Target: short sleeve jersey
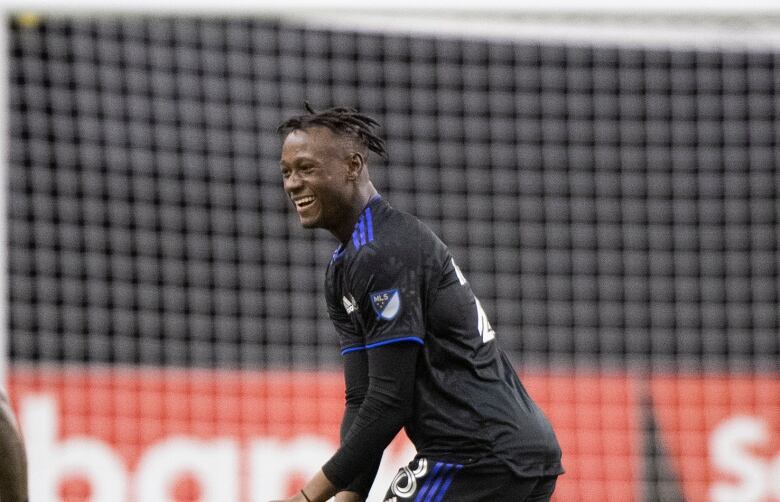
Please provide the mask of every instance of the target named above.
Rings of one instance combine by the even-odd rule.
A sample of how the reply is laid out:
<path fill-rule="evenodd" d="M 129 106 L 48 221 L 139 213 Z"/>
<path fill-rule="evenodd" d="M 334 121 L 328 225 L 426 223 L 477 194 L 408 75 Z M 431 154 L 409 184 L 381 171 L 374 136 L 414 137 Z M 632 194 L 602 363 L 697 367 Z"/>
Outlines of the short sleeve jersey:
<path fill-rule="evenodd" d="M 413 216 L 393 208 L 379 196 L 374 196 L 362 211 L 351 238 L 334 252 L 326 273 L 326 296 L 329 315 L 337 330 L 342 354 L 362 350 L 370 350 L 392 343 L 416 343 L 422 345 L 417 362 L 412 417 L 404 427 L 420 455 L 466 463 L 479 463 L 487 468 L 501 464 L 522 477 L 562 474 L 561 451 L 549 422 L 529 396 L 504 352 L 499 348 L 496 336 L 479 301 L 446 246 L 432 231 Z"/>

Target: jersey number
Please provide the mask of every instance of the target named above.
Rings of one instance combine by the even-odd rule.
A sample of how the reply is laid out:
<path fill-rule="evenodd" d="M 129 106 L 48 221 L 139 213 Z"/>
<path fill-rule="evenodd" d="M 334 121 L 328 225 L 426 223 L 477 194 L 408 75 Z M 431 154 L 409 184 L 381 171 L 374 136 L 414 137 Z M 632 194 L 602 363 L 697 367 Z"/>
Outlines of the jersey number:
<path fill-rule="evenodd" d="M 486 314 L 483 309 L 479 301 L 475 296 L 475 301 L 477 310 L 478 322 L 478 331 L 482 337 L 483 343 L 485 343 L 495 338 L 495 332 L 492 328 L 489 322 Z"/>
<path fill-rule="evenodd" d="M 492 328 L 485 312 L 476 296 L 474 297 L 477 313 L 477 328 L 484 344 L 485 343 L 495 338 L 495 332 Z M 466 285 L 466 280 L 462 272 L 452 258 L 452 264 L 461 285 Z"/>

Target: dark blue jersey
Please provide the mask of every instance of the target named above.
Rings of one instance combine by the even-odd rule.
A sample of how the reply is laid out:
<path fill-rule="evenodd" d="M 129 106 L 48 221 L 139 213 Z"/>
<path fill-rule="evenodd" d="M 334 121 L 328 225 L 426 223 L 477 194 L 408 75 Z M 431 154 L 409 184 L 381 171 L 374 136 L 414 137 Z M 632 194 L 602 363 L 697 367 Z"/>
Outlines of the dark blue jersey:
<path fill-rule="evenodd" d="M 505 353 L 499 348 L 498 339 L 471 287 L 443 242 L 427 227 L 413 216 L 395 209 L 376 195 L 361 214 L 351 239 L 336 250 L 328 266 L 326 277 L 326 295 L 329 314 L 338 332 L 342 354 L 398 343 L 419 343 L 411 415 L 404 428 L 421 456 L 462 463 L 479 463 L 487 466 L 505 466 L 518 475 L 526 477 L 559 474 L 563 472 L 560 461 L 561 451 L 550 424 L 526 392 Z"/>

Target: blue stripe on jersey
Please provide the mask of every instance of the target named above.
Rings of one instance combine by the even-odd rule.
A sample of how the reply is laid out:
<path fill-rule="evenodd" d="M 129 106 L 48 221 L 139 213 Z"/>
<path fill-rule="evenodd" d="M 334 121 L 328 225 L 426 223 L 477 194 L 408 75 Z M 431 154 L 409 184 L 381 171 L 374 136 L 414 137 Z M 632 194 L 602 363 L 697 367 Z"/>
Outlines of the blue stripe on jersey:
<path fill-rule="evenodd" d="M 432 482 L 436 477 L 439 471 L 444 464 L 441 462 L 437 462 L 420 490 L 415 497 L 414 502 L 422 502 L 423 498 L 428 491 Z"/>
<path fill-rule="evenodd" d="M 346 348 L 341 351 L 341 356 L 351 352 L 370 349 L 377 347 L 404 341 L 412 341 L 421 345 L 424 345 L 424 341 L 418 337 L 408 336 L 410 337 L 402 337 L 384 340 L 361 346 L 354 346 Z"/>
<path fill-rule="evenodd" d="M 352 239 L 355 249 L 357 250 L 364 245 L 373 241 L 374 239 L 373 215 L 370 207 L 366 206 L 355 225 L 352 235 Z"/>
<path fill-rule="evenodd" d="M 366 219 L 367 223 L 368 242 L 374 241 L 373 229 L 373 225 L 372 212 L 370 207 L 366 207 L 365 214 Z"/>
<path fill-rule="evenodd" d="M 346 246 L 342 245 L 341 245 L 333 252 L 332 256 L 331 261 L 334 261 L 340 259 L 344 254 L 346 250 Z"/>
<path fill-rule="evenodd" d="M 432 502 L 441 502 L 445 494 L 449 488 L 454 478 L 457 473 L 463 466 L 458 464 L 454 466 L 454 470 L 450 474 L 444 482 L 441 489 L 436 497 Z"/>
<path fill-rule="evenodd" d="M 360 248 L 360 242 L 358 232 L 359 231 L 355 230 L 352 235 L 353 243 L 356 250 Z"/>
<path fill-rule="evenodd" d="M 373 217 L 371 208 L 367 205 L 361 214 L 352 234 L 352 240 L 356 250 L 374 240 L 374 234 Z M 333 252 L 331 261 L 335 261 L 341 258 L 346 251 L 346 247 L 342 244 Z M 369 204 L 374 201 L 382 198 L 379 194 L 375 194 L 369 201 Z"/>
<path fill-rule="evenodd" d="M 359 232 L 361 245 L 365 245 L 366 243 L 366 232 L 365 215 L 362 215 L 359 219 L 358 224 L 359 228 Z"/>
<path fill-rule="evenodd" d="M 347 353 L 360 350 L 364 350 L 366 346 L 360 345 L 353 345 L 348 347 L 341 350 L 341 354 L 343 355 Z"/>
<path fill-rule="evenodd" d="M 443 467 L 440 474 L 437 478 L 433 483 L 427 495 L 424 500 L 424 502 L 432 502 L 434 496 L 438 494 L 443 481 L 447 476 L 450 470 L 454 467 L 453 464 L 446 463 Z"/>

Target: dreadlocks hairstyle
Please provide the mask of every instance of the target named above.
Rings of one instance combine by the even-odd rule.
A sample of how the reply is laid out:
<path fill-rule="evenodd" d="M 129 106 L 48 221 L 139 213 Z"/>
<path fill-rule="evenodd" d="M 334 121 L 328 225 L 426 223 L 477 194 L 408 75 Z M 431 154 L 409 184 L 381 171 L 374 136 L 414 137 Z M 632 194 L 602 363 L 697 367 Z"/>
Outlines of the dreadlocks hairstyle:
<path fill-rule="evenodd" d="M 336 107 L 316 112 L 307 101 L 304 106 L 308 114 L 295 116 L 283 122 L 277 129 L 277 133 L 286 135 L 295 130 L 304 129 L 312 127 L 323 126 L 328 128 L 334 132 L 356 138 L 369 149 L 383 158 L 387 159 L 384 140 L 374 131 L 380 127 L 378 122 L 371 117 L 360 113 L 355 108 L 343 107 Z"/>

